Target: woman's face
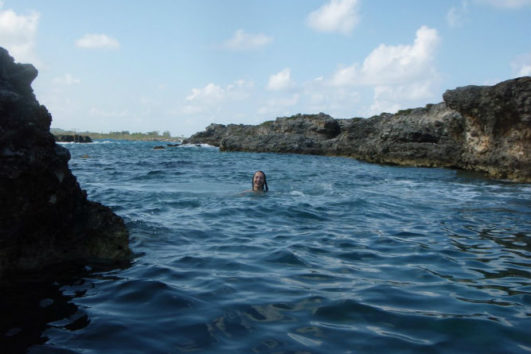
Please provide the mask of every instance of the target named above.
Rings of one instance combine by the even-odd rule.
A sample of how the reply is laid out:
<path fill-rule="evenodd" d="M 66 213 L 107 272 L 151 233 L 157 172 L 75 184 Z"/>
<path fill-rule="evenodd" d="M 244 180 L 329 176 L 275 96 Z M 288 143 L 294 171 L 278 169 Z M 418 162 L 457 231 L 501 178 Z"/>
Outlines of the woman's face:
<path fill-rule="evenodd" d="M 261 189 L 264 184 L 265 179 L 263 173 L 259 172 L 256 172 L 253 177 L 253 185 L 256 189 L 257 188 Z"/>

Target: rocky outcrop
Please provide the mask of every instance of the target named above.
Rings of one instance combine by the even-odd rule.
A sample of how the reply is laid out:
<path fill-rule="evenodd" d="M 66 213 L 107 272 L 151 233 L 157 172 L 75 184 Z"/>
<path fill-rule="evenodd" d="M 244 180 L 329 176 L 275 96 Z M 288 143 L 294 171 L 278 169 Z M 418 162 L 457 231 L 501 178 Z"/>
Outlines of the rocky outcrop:
<path fill-rule="evenodd" d="M 206 143 L 217 146 L 226 151 L 248 151 L 263 152 L 261 151 L 315 154 L 322 153 L 323 149 L 322 143 L 337 136 L 340 131 L 340 125 L 336 120 L 325 114 L 321 113 L 316 115 L 299 115 L 287 118 L 279 118 L 275 121 L 269 121 L 257 126 L 239 125 L 227 125 L 211 124 L 204 133 L 199 133 L 183 143 Z"/>
<path fill-rule="evenodd" d="M 78 262 L 83 263 L 127 261 L 131 254 L 128 244 L 128 232 L 122 219 L 105 206 L 89 201 L 68 167 L 69 151 L 57 144 L 49 130 L 51 117 L 46 108 L 37 102 L 30 84 L 37 75 L 37 70 L 31 65 L 16 64 L 4 48 L 0 48 L 0 256 L 0 277 L 10 270 L 30 270 L 62 262 Z"/>
<path fill-rule="evenodd" d="M 65 142 L 84 143 L 91 143 L 93 142 L 90 136 L 76 135 L 68 135 L 61 134 L 63 135 L 54 135 L 56 141 L 59 142 Z"/>
<path fill-rule="evenodd" d="M 384 113 L 370 118 L 335 119 L 325 114 L 284 117 L 255 126 L 245 125 L 229 125 L 211 124 L 206 130 L 187 139 L 184 143 L 207 143 L 219 147 L 224 151 L 246 151 L 315 154 L 348 156 L 368 162 L 427 167 L 448 167 L 485 172 L 496 178 L 505 178 L 531 183 L 531 77 L 524 77 L 507 81 L 494 86 L 470 86 L 447 91 L 444 95 L 444 102 L 424 107 L 400 111 L 395 114 Z"/>
<path fill-rule="evenodd" d="M 463 151 L 459 163 L 460 168 L 471 170 L 483 171 L 495 177 L 531 182 L 531 77 L 522 77 L 516 79 L 505 81 L 493 86 L 468 86 L 445 92 L 443 98 L 447 106 L 459 112 L 464 118 Z"/>

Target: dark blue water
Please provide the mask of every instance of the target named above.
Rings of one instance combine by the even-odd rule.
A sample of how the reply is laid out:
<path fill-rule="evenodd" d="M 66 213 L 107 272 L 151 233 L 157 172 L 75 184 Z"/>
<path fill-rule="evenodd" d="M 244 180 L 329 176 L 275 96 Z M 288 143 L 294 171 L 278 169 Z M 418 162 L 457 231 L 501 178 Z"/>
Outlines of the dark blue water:
<path fill-rule="evenodd" d="M 77 310 L 67 317 L 49 322 L 43 334 L 47 343 L 30 348 L 33 353 L 63 349 L 89 353 L 112 352 L 278 352 L 353 353 L 413 352 L 456 353 L 530 353 L 531 345 L 531 185 L 491 180 L 451 170 L 381 166 L 338 157 L 243 153 L 224 153 L 209 147 L 182 147 L 153 150 L 154 142 L 98 142 L 94 144 L 66 144 L 72 155 L 70 166 L 91 199 L 106 204 L 125 219 L 131 235 L 131 246 L 136 255 L 132 267 L 91 275 L 77 283 L 60 288 Z M 258 169 L 266 171 L 270 190 L 265 196 L 239 193 L 251 187 L 251 174 Z"/>

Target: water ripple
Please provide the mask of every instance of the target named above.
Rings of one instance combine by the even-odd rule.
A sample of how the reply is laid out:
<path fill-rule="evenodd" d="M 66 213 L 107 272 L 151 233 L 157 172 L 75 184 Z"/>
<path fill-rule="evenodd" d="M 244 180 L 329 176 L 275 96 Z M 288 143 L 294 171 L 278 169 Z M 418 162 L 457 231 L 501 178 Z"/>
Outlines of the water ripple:
<path fill-rule="evenodd" d="M 90 198 L 110 206 L 126 220 L 136 258 L 130 268 L 90 276 L 72 288 L 72 302 L 79 309 L 46 330 L 47 343 L 33 349 L 97 352 L 341 352 L 493 352 L 530 353 L 531 316 L 531 219 L 530 186 L 482 179 L 443 169 L 424 169 L 370 165 L 350 159 L 283 154 L 223 153 L 211 148 L 190 147 L 153 151 L 153 143 L 113 143 L 69 146 L 72 156 L 71 167 Z M 271 191 L 267 195 L 239 194 L 250 187 L 250 176 L 255 169 L 266 170 Z"/>

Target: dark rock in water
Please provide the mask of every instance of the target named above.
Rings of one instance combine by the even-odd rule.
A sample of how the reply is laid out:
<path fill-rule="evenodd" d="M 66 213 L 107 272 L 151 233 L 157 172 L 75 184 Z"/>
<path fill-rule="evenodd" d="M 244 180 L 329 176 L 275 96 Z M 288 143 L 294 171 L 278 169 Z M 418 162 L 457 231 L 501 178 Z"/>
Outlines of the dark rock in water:
<path fill-rule="evenodd" d="M 165 147 L 160 145 L 158 146 L 154 146 L 153 149 L 156 150 L 161 150 L 165 149 Z"/>
<path fill-rule="evenodd" d="M 203 132 L 197 133 L 183 143 L 207 143 L 218 147 L 224 151 L 244 151 L 294 153 L 348 156 L 368 162 L 427 167 L 448 167 L 485 172 L 496 178 L 508 178 L 516 181 L 531 182 L 531 76 L 507 81 L 491 87 L 470 86 L 448 91 L 444 94 L 444 102 L 424 107 L 400 111 L 395 114 L 384 113 L 370 118 L 335 119 L 323 113 L 316 115 L 298 115 L 266 122 L 256 126 L 246 125 L 228 125 L 212 124 Z"/>
<path fill-rule="evenodd" d="M 78 135 L 55 135 L 55 140 L 58 142 L 66 142 L 85 143 L 93 143 L 92 139 L 88 136 Z"/>
<path fill-rule="evenodd" d="M 8 271 L 37 269 L 44 266 L 65 262 L 94 263 L 110 263 L 130 260 L 131 252 L 128 245 L 128 232 L 122 219 L 105 206 L 87 200 L 86 192 L 82 190 L 68 167 L 69 151 L 57 144 L 49 130 L 51 117 L 46 108 L 38 103 L 31 88 L 31 82 L 37 75 L 37 70 L 31 65 L 16 64 L 5 49 L 0 48 L 0 239 L 0 277 Z"/>
<path fill-rule="evenodd" d="M 204 132 L 200 132 L 195 134 L 191 138 L 183 140 L 183 144 L 202 144 L 200 143 L 208 144 L 214 146 L 218 146 L 222 138 L 228 133 L 227 126 L 220 124 L 210 124 Z M 229 125 L 231 128 L 231 130 L 235 130 L 239 127 L 244 127 L 246 128 L 250 126 L 238 125 Z"/>

